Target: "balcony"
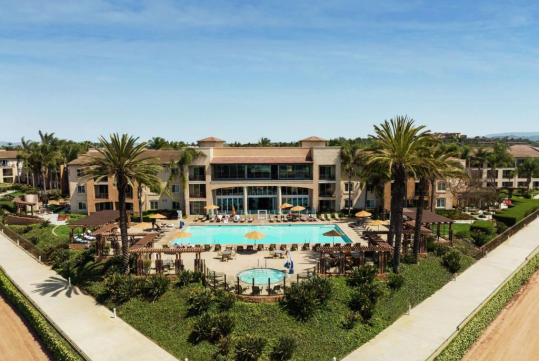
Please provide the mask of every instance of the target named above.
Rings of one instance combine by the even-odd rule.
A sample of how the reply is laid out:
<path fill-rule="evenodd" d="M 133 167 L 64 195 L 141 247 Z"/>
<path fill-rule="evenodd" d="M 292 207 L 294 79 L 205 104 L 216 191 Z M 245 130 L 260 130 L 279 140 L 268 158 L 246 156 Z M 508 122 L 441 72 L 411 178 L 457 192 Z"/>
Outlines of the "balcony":
<path fill-rule="evenodd" d="M 189 175 L 189 181 L 205 181 L 205 175 Z"/>
<path fill-rule="evenodd" d="M 319 193 L 319 197 L 331 198 L 335 198 L 335 191 L 320 191 Z"/>
<path fill-rule="evenodd" d="M 96 193 L 95 195 L 95 199 L 107 199 L 109 198 L 109 194 L 107 193 Z"/>
<path fill-rule="evenodd" d="M 336 179 L 335 175 L 327 174 L 320 174 L 319 176 L 319 180 L 330 181 L 335 181 Z"/>
<path fill-rule="evenodd" d="M 204 192 L 190 192 L 189 195 L 190 198 L 206 198 L 206 193 Z"/>

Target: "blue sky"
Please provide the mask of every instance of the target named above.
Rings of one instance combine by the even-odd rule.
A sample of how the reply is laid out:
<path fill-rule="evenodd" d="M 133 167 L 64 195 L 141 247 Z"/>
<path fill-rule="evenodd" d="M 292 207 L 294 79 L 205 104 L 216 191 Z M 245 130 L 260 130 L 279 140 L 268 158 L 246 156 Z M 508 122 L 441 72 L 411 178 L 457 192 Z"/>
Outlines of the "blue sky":
<path fill-rule="evenodd" d="M 310 0 L 232 1 L 228 0 L 190 1 L 154 0 L 131 1 L 77 0 L 0 0 L 0 140 L 17 141 L 20 137 L 35 138 L 38 129 L 76 140 L 95 140 L 97 136 L 114 132 L 127 132 L 145 139 L 158 135 L 170 140 L 192 141 L 211 135 L 231 141 L 255 141 L 261 137 L 284 141 L 295 140 L 311 135 L 356 137 L 372 134 L 372 125 L 398 114 L 406 114 L 435 131 L 458 131 L 471 135 L 511 131 L 539 131 L 539 4 L 535 1 L 414 1 L 394 0 L 380 1 Z"/>

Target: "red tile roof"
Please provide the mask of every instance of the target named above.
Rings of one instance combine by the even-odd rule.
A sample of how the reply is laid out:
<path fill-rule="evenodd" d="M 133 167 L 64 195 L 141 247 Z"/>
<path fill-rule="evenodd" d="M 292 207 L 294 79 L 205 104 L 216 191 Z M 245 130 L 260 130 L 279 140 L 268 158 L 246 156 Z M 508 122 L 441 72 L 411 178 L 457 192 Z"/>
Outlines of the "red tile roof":
<path fill-rule="evenodd" d="M 301 140 L 302 141 L 307 141 L 320 142 L 324 141 L 324 142 L 328 140 L 315 136 L 312 136 Z"/>

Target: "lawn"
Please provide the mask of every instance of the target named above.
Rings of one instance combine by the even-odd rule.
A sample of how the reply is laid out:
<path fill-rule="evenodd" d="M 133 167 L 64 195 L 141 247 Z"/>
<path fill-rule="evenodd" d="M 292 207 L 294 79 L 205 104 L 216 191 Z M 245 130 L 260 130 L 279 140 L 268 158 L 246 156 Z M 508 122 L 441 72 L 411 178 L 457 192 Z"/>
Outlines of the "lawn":
<path fill-rule="evenodd" d="M 25 226 L 17 225 L 9 225 L 9 228 L 24 238 L 30 241 L 40 249 L 46 252 L 50 251 L 58 246 L 67 244 L 69 241 L 69 231 L 65 234 L 61 234 L 55 231 L 59 236 L 53 235 L 52 230 L 56 227 L 53 225 L 49 225 L 45 227 L 39 224 Z"/>
<path fill-rule="evenodd" d="M 524 218 L 539 208 L 539 200 L 535 199 L 528 199 L 521 197 L 513 197 L 512 199 L 513 205 L 508 208 L 498 212 L 494 216 L 495 219 L 504 223 L 508 226 L 512 226 L 519 222 Z"/>
<path fill-rule="evenodd" d="M 347 305 L 352 291 L 343 278 L 331 279 L 334 289 L 334 294 L 327 307 L 305 322 L 298 321 L 292 317 L 278 304 L 254 304 L 237 302 L 231 311 L 235 321 L 233 337 L 242 337 L 248 335 L 260 336 L 271 342 L 281 335 L 292 335 L 298 340 L 298 349 L 293 359 L 300 361 L 340 359 L 372 338 L 396 320 L 407 311 L 409 304 L 415 305 L 421 302 L 451 280 L 452 276 L 441 264 L 440 258 L 430 255 L 428 259 L 422 260 L 419 265 L 402 265 L 402 273 L 406 280 L 405 284 L 399 291 L 392 291 L 384 284 L 385 293 L 377 307 L 370 326 L 359 323 L 350 331 L 342 326 L 343 317 L 350 312 Z M 137 298 L 117 307 L 120 317 L 164 348 L 180 359 L 188 358 L 199 361 L 210 360 L 217 347 L 206 341 L 196 344 L 189 340 L 195 319 L 187 315 L 187 298 L 190 292 L 198 286 L 179 287 L 173 286 L 154 304 Z M 474 262 L 470 257 L 462 256 L 463 270 Z M 93 292 L 100 288 L 93 283 Z"/>

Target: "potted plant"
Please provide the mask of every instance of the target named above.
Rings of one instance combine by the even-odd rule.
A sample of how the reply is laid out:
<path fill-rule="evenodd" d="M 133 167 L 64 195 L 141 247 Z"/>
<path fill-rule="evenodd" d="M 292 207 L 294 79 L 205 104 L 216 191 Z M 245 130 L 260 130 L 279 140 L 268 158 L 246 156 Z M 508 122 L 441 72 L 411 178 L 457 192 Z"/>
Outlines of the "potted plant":
<path fill-rule="evenodd" d="M 146 275 L 149 275 L 150 273 L 152 262 L 152 260 L 150 259 L 144 259 L 143 261 L 143 265 L 144 271 Z"/>

